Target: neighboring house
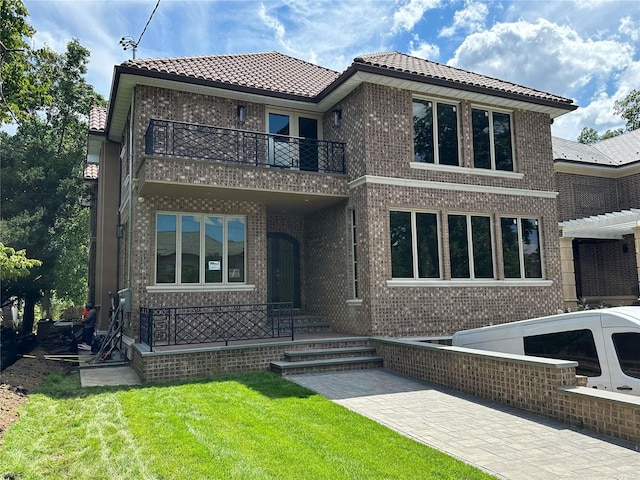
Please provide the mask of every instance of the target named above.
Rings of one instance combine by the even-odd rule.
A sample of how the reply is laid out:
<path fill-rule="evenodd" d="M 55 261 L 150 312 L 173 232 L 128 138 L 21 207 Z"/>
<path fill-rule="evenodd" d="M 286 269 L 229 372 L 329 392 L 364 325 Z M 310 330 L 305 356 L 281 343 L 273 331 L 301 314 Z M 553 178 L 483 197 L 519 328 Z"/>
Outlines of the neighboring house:
<path fill-rule="evenodd" d="M 553 150 L 556 185 L 559 192 L 558 201 L 558 212 L 561 230 L 561 244 L 565 304 L 566 308 L 574 308 L 579 300 L 589 304 L 621 305 L 633 303 L 639 297 L 640 259 L 640 129 L 590 145 L 553 137 Z"/>
<path fill-rule="evenodd" d="M 90 116 L 104 122 L 89 129 L 89 161 L 99 161 L 94 295 L 104 303 L 108 290 L 119 290 L 126 300 L 128 342 L 148 339 L 150 311 L 162 307 L 195 307 L 290 302 L 303 313 L 322 315 L 337 333 L 396 336 L 446 335 L 461 329 L 555 313 L 563 304 L 560 257 L 550 124 L 554 118 L 577 108 L 569 99 L 395 52 L 360 56 L 342 74 L 275 52 L 164 59 L 135 59 L 116 66 L 107 114 L 97 110 Z"/>

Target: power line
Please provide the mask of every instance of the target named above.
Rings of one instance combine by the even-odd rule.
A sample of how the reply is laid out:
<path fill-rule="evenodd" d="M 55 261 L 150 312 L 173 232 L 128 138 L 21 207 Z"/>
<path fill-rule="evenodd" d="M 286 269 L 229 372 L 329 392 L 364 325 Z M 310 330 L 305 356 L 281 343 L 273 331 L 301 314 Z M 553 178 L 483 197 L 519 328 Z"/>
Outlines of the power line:
<path fill-rule="evenodd" d="M 139 44 L 157 9 L 159 5 L 161 0 L 158 0 L 145 25 L 140 36 L 136 42 L 131 36 L 122 37 L 119 42 L 125 51 L 131 48 L 132 50 L 133 59 L 137 58 L 136 57 L 136 51 Z"/>

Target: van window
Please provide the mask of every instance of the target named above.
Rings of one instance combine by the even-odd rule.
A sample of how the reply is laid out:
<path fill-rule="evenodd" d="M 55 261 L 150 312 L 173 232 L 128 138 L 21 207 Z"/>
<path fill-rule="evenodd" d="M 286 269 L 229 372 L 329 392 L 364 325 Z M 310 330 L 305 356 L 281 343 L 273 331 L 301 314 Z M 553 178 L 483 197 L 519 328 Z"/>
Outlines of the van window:
<path fill-rule="evenodd" d="M 524 337 L 524 349 L 526 355 L 574 361 L 580 363 L 576 369 L 576 374 L 591 377 L 601 376 L 601 370 L 592 331 L 588 329 L 580 330 L 561 332 Z"/>
<path fill-rule="evenodd" d="M 640 379 L 640 333 L 629 333 L 613 333 L 612 338 L 619 362 L 622 370 L 626 375 Z"/>

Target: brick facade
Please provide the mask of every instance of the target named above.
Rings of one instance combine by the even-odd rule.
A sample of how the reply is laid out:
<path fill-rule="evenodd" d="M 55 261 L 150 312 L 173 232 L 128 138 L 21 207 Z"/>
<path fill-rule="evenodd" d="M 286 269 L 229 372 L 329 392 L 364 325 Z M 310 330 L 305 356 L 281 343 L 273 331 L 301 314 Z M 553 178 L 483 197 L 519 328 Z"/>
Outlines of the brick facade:
<path fill-rule="evenodd" d="M 364 82 L 323 113 L 320 122 L 324 140 L 346 143 L 346 175 L 298 171 L 175 156 L 145 154 L 145 137 L 151 118 L 265 133 L 270 107 L 266 104 L 143 85 L 134 88 L 131 217 L 125 187 L 121 206 L 123 229 L 120 252 L 131 261 L 121 261 L 120 286 L 132 288 L 133 312 L 128 335 L 136 337 L 138 307 L 256 303 L 267 302 L 267 234 L 272 233 L 288 234 L 300 244 L 300 283 L 301 311 L 324 316 L 336 332 L 364 335 L 446 335 L 460 329 L 550 314 L 562 306 L 560 263 L 557 233 L 549 115 L 518 109 L 511 112 L 515 172 L 479 171 L 473 168 L 471 110 L 479 105 L 454 98 L 441 98 L 458 105 L 460 166 L 449 170 L 413 164 L 412 91 Z M 248 289 L 155 289 L 155 219 L 158 212 L 240 215 L 247 217 L 246 257 Z M 436 213 L 440 219 L 440 238 L 443 283 L 408 286 L 388 284 L 392 280 L 389 211 L 397 209 L 422 210 Z M 460 287 L 451 282 L 446 219 L 449 213 L 476 214 L 491 217 L 495 278 L 489 284 L 470 280 Z M 525 284 L 503 281 L 500 230 L 501 215 L 539 219 L 543 268 L 543 281 Z M 326 198 L 324 205 L 297 213 L 280 212 L 270 199 L 285 193 L 294 204 L 309 198 Z M 355 299 L 351 222 L 352 211 L 356 217 L 359 296 Z M 123 181 L 128 178 L 128 126 L 122 137 L 124 152 L 122 164 Z M 238 125 L 237 106 L 245 106 L 245 123 Z M 333 125 L 333 109 L 342 111 L 340 126 Z"/>

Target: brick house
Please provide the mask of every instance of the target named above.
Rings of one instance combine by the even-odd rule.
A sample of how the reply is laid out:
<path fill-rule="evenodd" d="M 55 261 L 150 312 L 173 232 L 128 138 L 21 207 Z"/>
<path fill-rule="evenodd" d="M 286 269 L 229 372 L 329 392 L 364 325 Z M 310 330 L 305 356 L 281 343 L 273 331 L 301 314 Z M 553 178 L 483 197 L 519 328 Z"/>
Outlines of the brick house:
<path fill-rule="evenodd" d="M 90 116 L 88 165 L 99 164 L 99 174 L 88 178 L 94 185 L 90 294 L 102 308 L 101 325 L 105 326 L 107 291 L 119 291 L 125 299 L 127 342 L 149 341 L 147 310 L 174 307 L 261 305 L 287 301 L 296 311 L 323 316 L 335 333 L 392 336 L 448 335 L 457 330 L 555 313 L 564 304 L 550 122 L 577 107 L 569 99 L 395 52 L 359 56 L 342 74 L 275 52 L 266 53 L 161 59 L 133 59 L 115 67 L 108 110 L 94 109 Z"/>
<path fill-rule="evenodd" d="M 640 129 L 590 145 L 586 145 L 554 137 L 553 142 L 554 167 L 558 192 L 558 213 L 561 230 L 560 244 L 562 257 L 565 306 L 574 309 L 579 299 L 588 304 L 602 304 L 614 306 L 632 303 L 638 299 L 640 252 Z"/>

